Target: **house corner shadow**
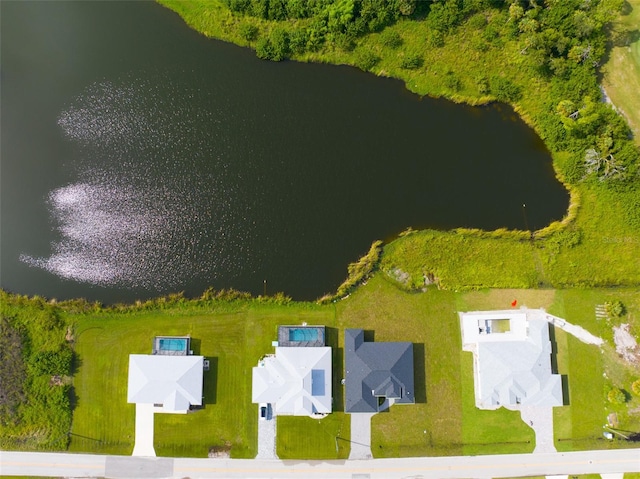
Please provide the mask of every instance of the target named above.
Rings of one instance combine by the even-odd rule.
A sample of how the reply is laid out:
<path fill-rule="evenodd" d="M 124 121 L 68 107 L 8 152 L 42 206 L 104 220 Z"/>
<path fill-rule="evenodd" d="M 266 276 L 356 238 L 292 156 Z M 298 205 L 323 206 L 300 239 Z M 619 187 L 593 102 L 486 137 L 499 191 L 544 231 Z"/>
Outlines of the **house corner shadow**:
<path fill-rule="evenodd" d="M 568 375 L 564 374 L 562 375 L 561 376 L 562 392 L 563 400 L 563 406 L 567 406 L 570 405 L 570 397 L 569 392 Z"/>
<path fill-rule="evenodd" d="M 209 367 L 208 371 L 204 371 L 203 383 L 203 406 L 216 404 L 217 398 L 218 365 L 218 357 L 208 357 L 204 359 L 209 360 Z"/>
<path fill-rule="evenodd" d="M 426 381 L 425 358 L 425 343 L 413 343 L 414 376 L 414 397 L 416 403 L 427 403 Z"/>
<path fill-rule="evenodd" d="M 192 352 L 193 350 L 193 355 L 199 356 L 200 355 L 201 347 L 201 339 L 194 338 L 190 338 L 190 348 Z"/>
<path fill-rule="evenodd" d="M 339 348 L 339 329 L 332 327 L 325 327 L 325 345 L 332 348 L 332 397 L 333 401 L 332 408 L 334 412 L 344 412 L 344 385 L 341 383 L 344 376 L 344 348 Z"/>
<path fill-rule="evenodd" d="M 558 352 L 556 339 L 555 328 L 552 324 L 548 324 L 549 339 L 551 347 L 551 351 L 550 355 L 551 365 L 552 374 L 559 374 L 558 370 L 558 366 L 557 357 Z"/>

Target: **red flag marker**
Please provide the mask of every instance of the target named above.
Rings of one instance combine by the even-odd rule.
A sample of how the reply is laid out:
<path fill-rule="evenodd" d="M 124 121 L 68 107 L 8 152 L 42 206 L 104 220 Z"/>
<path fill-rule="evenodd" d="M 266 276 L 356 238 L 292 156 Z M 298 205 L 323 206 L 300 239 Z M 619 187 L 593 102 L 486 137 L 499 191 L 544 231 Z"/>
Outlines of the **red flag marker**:
<path fill-rule="evenodd" d="M 517 303 L 517 300 L 515 299 L 511 302 L 511 306 L 514 307 L 516 307 Z"/>

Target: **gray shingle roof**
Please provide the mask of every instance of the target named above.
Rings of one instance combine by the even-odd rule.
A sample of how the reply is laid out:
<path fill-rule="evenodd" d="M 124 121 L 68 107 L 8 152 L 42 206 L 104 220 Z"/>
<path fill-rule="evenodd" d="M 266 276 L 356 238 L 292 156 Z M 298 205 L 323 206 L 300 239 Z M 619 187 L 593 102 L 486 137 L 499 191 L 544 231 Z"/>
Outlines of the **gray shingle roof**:
<path fill-rule="evenodd" d="M 364 331 L 360 329 L 346 329 L 345 334 L 346 368 L 345 383 L 346 399 L 345 411 L 349 413 L 358 412 L 379 412 L 379 398 L 395 399 L 394 403 L 414 403 L 413 343 L 407 342 L 383 342 L 377 343 L 364 341 Z"/>

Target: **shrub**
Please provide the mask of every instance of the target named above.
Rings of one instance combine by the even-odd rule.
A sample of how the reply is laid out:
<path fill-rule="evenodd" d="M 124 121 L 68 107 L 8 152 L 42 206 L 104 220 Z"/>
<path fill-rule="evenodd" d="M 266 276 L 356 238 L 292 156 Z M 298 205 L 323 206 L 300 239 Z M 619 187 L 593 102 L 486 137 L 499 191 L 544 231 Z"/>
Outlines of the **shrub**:
<path fill-rule="evenodd" d="M 485 95 L 489 93 L 490 91 L 489 81 L 487 77 L 483 75 L 476 77 L 475 82 L 478 91 L 481 95 Z"/>
<path fill-rule="evenodd" d="M 239 33 L 241 37 L 247 41 L 251 42 L 256 40 L 258 36 L 259 30 L 257 26 L 253 24 L 249 23 L 242 23 L 239 28 Z"/>
<path fill-rule="evenodd" d="M 424 64 L 424 60 L 421 54 L 414 53 L 413 54 L 409 54 L 402 59 L 401 64 L 401 68 L 405 69 L 414 70 L 420 68 Z"/>
<path fill-rule="evenodd" d="M 0 317 L 0 423 L 6 422 L 5 418 L 9 417 L 13 417 L 15 409 L 25 398 L 24 387 L 23 383 L 25 374 L 25 370 L 23 358 L 23 333 L 13 325 L 9 319 L 4 317 Z"/>
<path fill-rule="evenodd" d="M 301 54 L 305 52 L 307 45 L 308 39 L 308 35 L 304 29 L 296 29 L 289 33 L 289 47 L 291 52 L 295 54 Z"/>
<path fill-rule="evenodd" d="M 287 58 L 290 52 L 289 45 L 289 37 L 287 32 L 282 29 L 276 29 L 271 32 L 268 38 L 262 38 L 257 42 L 256 49 L 256 54 L 259 58 L 274 61 L 281 61 Z"/>
<path fill-rule="evenodd" d="M 626 396 L 624 392 L 618 388 L 614 387 L 608 392 L 607 398 L 610 403 L 614 404 L 618 404 L 616 405 L 624 404 L 626 401 Z"/>
<path fill-rule="evenodd" d="M 269 60 L 273 58 L 274 52 L 273 46 L 268 38 L 263 37 L 258 40 L 256 47 L 256 56 L 261 59 Z"/>
<path fill-rule="evenodd" d="M 495 95 L 498 100 L 506 102 L 515 102 L 521 98 L 521 88 L 508 79 L 498 75 L 493 75 L 490 80 L 490 88 L 493 95 Z"/>
<path fill-rule="evenodd" d="M 608 317 L 611 318 L 619 318 L 626 314 L 626 309 L 624 305 L 621 301 L 617 300 L 615 301 L 605 302 L 604 307 Z"/>
<path fill-rule="evenodd" d="M 67 347 L 64 347 L 57 351 L 44 351 L 38 352 L 32 355 L 29 360 L 30 365 L 35 374 L 40 375 L 69 375 L 71 371 L 71 366 L 73 357 L 73 353 L 71 349 Z"/>
<path fill-rule="evenodd" d="M 396 49 L 400 47 L 403 43 L 402 38 L 399 33 L 394 30 L 388 30 L 383 31 L 380 37 L 381 42 L 384 46 L 389 48 Z"/>
<path fill-rule="evenodd" d="M 427 42 L 428 46 L 437 48 L 442 47 L 445 45 L 444 33 L 438 30 L 430 30 L 427 38 Z"/>
<path fill-rule="evenodd" d="M 356 66 L 361 69 L 365 71 L 370 71 L 379 61 L 381 59 L 369 50 L 362 50 L 357 53 L 356 58 Z"/>
<path fill-rule="evenodd" d="M 468 24 L 471 27 L 475 29 L 480 29 L 484 28 L 487 24 L 487 20 L 486 16 L 482 13 L 479 13 L 475 14 L 469 19 Z"/>
<path fill-rule="evenodd" d="M 632 391 L 635 395 L 640 396 L 640 379 L 638 379 L 632 383 L 631 388 Z"/>
<path fill-rule="evenodd" d="M 462 84 L 461 80 L 452 72 L 450 71 L 445 75 L 444 79 L 444 83 L 446 87 L 452 90 L 457 91 L 461 89 L 462 88 Z"/>

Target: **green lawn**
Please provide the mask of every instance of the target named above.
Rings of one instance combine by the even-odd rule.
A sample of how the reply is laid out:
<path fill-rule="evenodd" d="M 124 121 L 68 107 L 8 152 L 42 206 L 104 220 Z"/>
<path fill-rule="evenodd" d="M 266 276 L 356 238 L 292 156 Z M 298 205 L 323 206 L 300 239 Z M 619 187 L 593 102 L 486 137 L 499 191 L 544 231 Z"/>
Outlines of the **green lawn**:
<path fill-rule="evenodd" d="M 337 304 L 338 324 L 340 328 L 361 328 L 372 331 L 376 341 L 410 341 L 414 343 L 415 377 L 415 396 L 418 404 L 393 406 L 389 412 L 376 415 L 372 420 L 372 451 L 375 457 L 454 455 L 461 453 L 460 374 L 459 356 L 460 338 L 455 312 L 455 293 L 433 290 L 425 294 L 409 294 L 397 289 L 381 275 L 377 275 L 347 299 Z M 340 342 L 342 348 L 343 338 L 341 333 Z"/>
<path fill-rule="evenodd" d="M 626 0 L 626 5 L 622 14 L 613 26 L 613 35 L 615 40 L 609 54 L 607 62 L 603 67 L 604 73 L 603 83 L 614 104 L 623 111 L 635 133 L 636 143 L 640 144 L 640 99 L 637 93 L 640 89 L 640 37 L 638 33 L 640 29 L 640 0 Z"/>
<path fill-rule="evenodd" d="M 127 362 L 129 353 L 149 353 L 153 335 L 192 335 L 196 352 L 212 359 L 212 369 L 205 377 L 205 409 L 187 416 L 156 414 L 155 444 L 158 455 L 205 456 L 210 446 L 230 446 L 232 457 L 254 457 L 257 450 L 256 405 L 251 404 L 251 369 L 263 354 L 271 352 L 277 325 L 306 323 L 328 325 L 328 341 L 334 348 L 334 413 L 320 421 L 307 418 L 278 417 L 277 449 L 281 458 L 329 459 L 349 457 L 349 415 L 343 414 L 343 403 L 344 329 L 357 327 L 372 331 L 376 341 L 410 341 L 414 343 L 416 405 L 395 406 L 372 419 L 372 450 L 375 457 L 389 457 L 530 452 L 536 446 L 533 432 L 520 418 L 519 413 L 507 410 L 481 411 L 474 406 L 472 355 L 461 350 L 458 311 L 510 308 L 513 300 L 532 308 L 542 307 L 611 341 L 610 325 L 595 318 L 595 305 L 618 298 L 628 307 L 626 318 L 636 331 L 640 322 L 640 295 L 635 290 L 487 290 L 457 293 L 430 288 L 418 294 L 401 290 L 384 274 L 378 273 L 346 299 L 324 306 L 301 303 L 280 306 L 248 301 L 209 306 L 194 305 L 127 313 L 105 312 L 76 318 L 76 347 L 81 363 L 75 379 L 77 407 L 74 413 L 71 451 L 130 454 L 133 446 L 134 406 L 126 403 Z M 576 450 L 594 447 L 621 447 L 601 439 L 606 414 L 616 409 L 626 428 L 640 427 L 638 414 L 629 412 L 640 404 L 635 396 L 627 405 L 613 408 L 605 402 L 606 387 L 612 384 L 629 387 L 636 371 L 622 366 L 609 345 L 604 354 L 559 330 L 555 331 L 558 371 L 567 377 L 569 405 L 554 410 L 556 447 L 560 450 Z"/>
<path fill-rule="evenodd" d="M 279 458 L 284 459 L 348 459 L 350 448 L 350 415 L 340 412 L 335 412 L 320 420 L 307 417 L 277 416 L 277 453 Z"/>
<path fill-rule="evenodd" d="M 134 353 L 149 353 L 154 335 L 192 335 L 194 351 L 211 359 L 212 368 L 204 377 L 205 409 L 186 415 L 155 414 L 155 448 L 159 455 L 205 457 L 210 446 L 230 446 L 232 457 L 254 457 L 257 451 L 257 405 L 251 404 L 251 369 L 263 354 L 272 352 L 271 341 L 276 338 L 277 324 L 303 322 L 332 325 L 333 308 L 306 305 L 249 307 L 239 302 L 236 310 L 171 309 L 127 314 L 104 313 L 78 319 L 76 334 L 76 349 L 81 363 L 74 382 L 77 398 L 70 450 L 74 451 L 130 454 L 133 448 L 134 432 L 134 406 L 126 402 L 128 355 Z"/>
<path fill-rule="evenodd" d="M 629 321 L 633 321 L 640 309 L 640 297 L 636 290 L 614 289 L 600 289 L 596 290 L 558 290 L 555 301 L 550 312 L 583 327 L 606 340 L 605 346 L 601 349 L 595 346 L 585 344 L 564 332 L 556 329 L 556 342 L 558 350 L 558 369 L 560 374 L 565 375 L 568 386 L 569 405 L 554 410 L 554 418 L 556 447 L 560 451 L 613 447 L 614 444 L 604 440 L 602 426 L 607 423 L 607 415 L 611 412 L 618 412 L 622 427 L 640 431 L 640 414 L 631 412 L 639 402 L 635 397 L 629 404 L 616 407 L 606 401 L 606 394 L 612 385 L 629 388 L 633 378 L 640 376 L 637 369 L 630 368 L 621 362 L 614 351 L 611 325 L 605 320 L 596 319 L 595 306 L 618 298 L 630 307 Z"/>

